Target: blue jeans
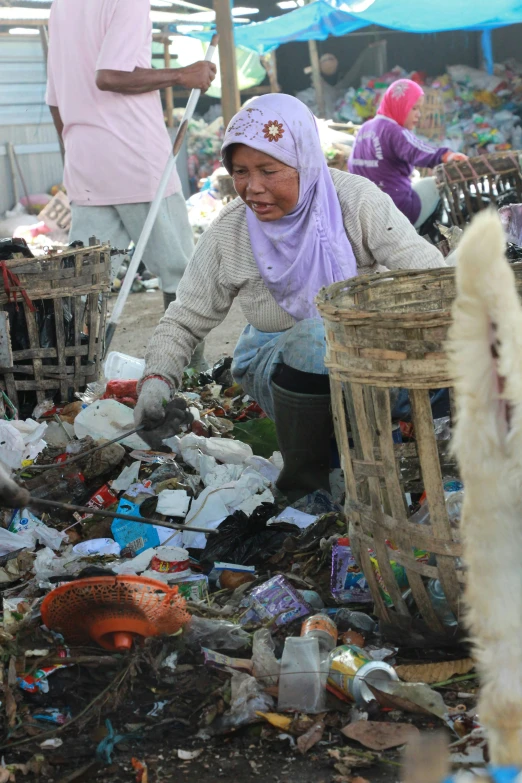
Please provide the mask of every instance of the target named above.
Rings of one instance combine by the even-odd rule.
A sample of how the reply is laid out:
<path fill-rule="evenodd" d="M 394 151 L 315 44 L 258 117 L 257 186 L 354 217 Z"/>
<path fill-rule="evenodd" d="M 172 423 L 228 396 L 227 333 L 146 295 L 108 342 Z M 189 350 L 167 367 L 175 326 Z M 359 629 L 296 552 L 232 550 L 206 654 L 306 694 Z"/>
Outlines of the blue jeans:
<path fill-rule="evenodd" d="M 257 401 L 270 418 L 274 419 L 271 382 L 278 364 L 283 363 L 297 370 L 327 376 L 328 371 L 324 364 L 326 348 L 326 341 L 323 322 L 320 318 L 302 320 L 286 331 L 273 333 L 261 332 L 249 324 L 243 331 L 235 348 L 232 369 L 232 373 L 236 381 L 242 385 L 247 394 Z"/>

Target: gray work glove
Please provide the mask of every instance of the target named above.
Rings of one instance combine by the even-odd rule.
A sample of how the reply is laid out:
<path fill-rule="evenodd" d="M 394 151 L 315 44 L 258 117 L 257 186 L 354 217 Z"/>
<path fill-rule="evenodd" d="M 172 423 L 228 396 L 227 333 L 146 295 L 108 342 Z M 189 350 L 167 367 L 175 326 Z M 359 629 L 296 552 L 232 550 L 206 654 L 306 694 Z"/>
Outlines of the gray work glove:
<path fill-rule="evenodd" d="M 0 505 L 15 508 L 24 508 L 29 505 L 30 499 L 30 495 L 27 490 L 19 486 L 10 478 L 5 470 L 0 465 Z"/>
<path fill-rule="evenodd" d="M 162 441 L 179 433 L 183 425 L 190 425 L 194 419 L 187 409 L 187 403 L 181 397 L 173 396 L 171 388 L 167 382 L 157 378 L 151 378 L 145 380 L 142 386 L 134 413 L 135 426 L 145 425 L 145 429 L 140 432 L 140 437 L 142 437 L 152 450 L 159 451 L 166 449 Z"/>

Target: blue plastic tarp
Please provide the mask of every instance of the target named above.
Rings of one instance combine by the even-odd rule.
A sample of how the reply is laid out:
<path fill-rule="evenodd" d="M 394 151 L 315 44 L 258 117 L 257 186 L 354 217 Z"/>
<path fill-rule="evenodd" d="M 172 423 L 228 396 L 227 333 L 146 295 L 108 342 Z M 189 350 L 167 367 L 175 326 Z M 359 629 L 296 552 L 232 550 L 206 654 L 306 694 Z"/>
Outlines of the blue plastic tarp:
<path fill-rule="evenodd" d="M 406 32 L 427 33 L 466 29 L 475 30 L 491 29 L 522 22 L 522 2 L 518 0 L 376 0 L 349 4 L 341 0 L 329 0 L 328 4 L 368 23 Z"/>
<path fill-rule="evenodd" d="M 251 50 L 263 55 L 275 49 L 283 43 L 313 40 L 324 40 L 330 36 L 341 36 L 362 28 L 368 26 L 369 23 L 334 7 L 326 0 L 316 0 L 315 2 L 278 17 L 270 18 L 263 22 L 235 26 L 234 33 L 236 46 Z M 191 32 L 189 36 L 210 42 L 214 30 Z"/>
<path fill-rule="evenodd" d="M 310 4 L 266 21 L 235 27 L 236 45 L 265 55 L 282 44 L 295 41 L 324 40 L 329 36 L 342 36 L 368 26 L 373 25 L 413 33 L 432 33 L 453 30 L 487 30 L 522 22 L 522 3 L 518 0 L 361 0 L 349 4 L 342 0 L 316 0 Z M 210 31 L 191 34 L 203 40 L 210 40 Z"/>

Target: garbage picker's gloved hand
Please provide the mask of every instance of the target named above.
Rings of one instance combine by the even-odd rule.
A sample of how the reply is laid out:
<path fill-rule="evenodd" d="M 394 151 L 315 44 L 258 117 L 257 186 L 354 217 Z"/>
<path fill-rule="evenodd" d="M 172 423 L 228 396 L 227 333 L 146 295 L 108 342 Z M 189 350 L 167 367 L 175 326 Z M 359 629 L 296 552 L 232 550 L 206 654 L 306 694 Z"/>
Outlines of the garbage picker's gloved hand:
<path fill-rule="evenodd" d="M 142 437 L 152 450 L 160 451 L 166 449 L 162 441 L 179 433 L 183 425 L 190 425 L 194 419 L 187 409 L 187 404 L 184 399 L 173 395 L 173 389 L 167 381 L 156 375 L 143 381 L 134 414 L 135 426 L 145 425 L 145 429 L 140 432 L 140 437 Z"/>
<path fill-rule="evenodd" d="M 469 159 L 467 155 L 460 153 L 448 151 L 442 156 L 443 163 L 455 162 L 467 160 Z"/>
<path fill-rule="evenodd" d="M 19 486 L 10 478 L 5 470 L 0 465 L 0 506 L 5 506 L 13 508 L 24 508 L 29 505 L 30 499 L 30 495 L 27 490 Z"/>

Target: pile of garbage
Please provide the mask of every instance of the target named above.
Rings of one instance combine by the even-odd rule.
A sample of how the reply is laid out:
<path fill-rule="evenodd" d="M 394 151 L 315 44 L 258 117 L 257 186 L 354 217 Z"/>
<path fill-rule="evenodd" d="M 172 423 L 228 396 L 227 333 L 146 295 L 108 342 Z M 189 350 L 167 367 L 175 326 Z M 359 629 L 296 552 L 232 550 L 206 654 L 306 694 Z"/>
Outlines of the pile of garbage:
<path fill-rule="evenodd" d="M 316 764 L 339 781 L 361 780 L 360 772 L 398 764 L 398 750 L 427 727 L 447 726 L 453 736 L 452 757 L 455 763 L 484 763 L 486 747 L 476 716 L 473 662 L 459 645 L 449 651 L 414 645 L 408 635 L 399 643 L 386 641 L 374 616 L 370 589 L 352 553 L 342 508 L 342 478 L 333 474 L 333 494 L 318 491 L 289 506 L 275 486 L 282 465 L 272 422 L 232 379 L 230 358 L 220 361 L 208 374 L 185 376 L 183 394 L 194 419 L 188 430 L 168 439 L 156 452 L 132 429 L 137 384 L 144 361 L 113 352 L 105 363 L 105 382 L 91 385 L 74 402 L 59 408 L 50 400 L 39 404 L 28 420 L 0 420 L 0 460 L 31 493 L 30 508 L 3 509 L 0 533 L 0 581 L 2 588 L 3 731 L 1 781 L 31 773 L 70 781 L 69 768 L 102 769 L 104 781 L 130 771 L 142 783 L 165 765 L 204 776 L 223 746 L 223 736 L 237 735 L 230 756 L 247 758 L 247 774 L 261 775 L 266 764 L 279 768 L 313 751 Z M 456 625 L 438 583 L 429 586 L 434 606 L 447 627 Z M 462 484 L 445 486 L 448 509 L 457 525 L 462 501 Z M 425 503 L 417 511 L 419 525 L 430 517 Z M 118 436 L 120 441 L 97 448 Z"/>
<path fill-rule="evenodd" d="M 337 101 L 334 120 L 359 124 L 374 116 L 384 92 L 393 81 L 402 78 L 410 78 L 427 88 L 440 92 L 443 99 L 445 115 L 446 138 L 437 139 L 437 142 L 470 156 L 522 148 L 522 64 L 512 58 L 504 63 L 495 65 L 494 74 L 462 65 L 449 66 L 446 73 L 436 78 L 427 78 L 426 74 L 418 71 L 411 73 L 399 66 L 384 75 L 363 78 L 360 88 L 349 88 Z"/>

